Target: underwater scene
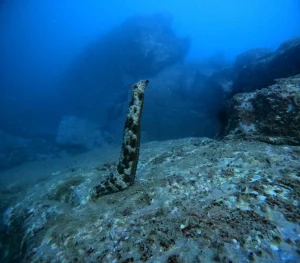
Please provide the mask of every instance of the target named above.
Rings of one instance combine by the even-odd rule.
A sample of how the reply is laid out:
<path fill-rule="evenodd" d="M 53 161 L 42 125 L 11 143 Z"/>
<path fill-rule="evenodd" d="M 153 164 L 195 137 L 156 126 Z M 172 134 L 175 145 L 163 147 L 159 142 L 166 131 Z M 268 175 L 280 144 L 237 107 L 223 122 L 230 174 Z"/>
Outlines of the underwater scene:
<path fill-rule="evenodd" d="M 300 0 L 110 0 L 0 0 L 0 263 L 260 263 L 300 263 Z"/>

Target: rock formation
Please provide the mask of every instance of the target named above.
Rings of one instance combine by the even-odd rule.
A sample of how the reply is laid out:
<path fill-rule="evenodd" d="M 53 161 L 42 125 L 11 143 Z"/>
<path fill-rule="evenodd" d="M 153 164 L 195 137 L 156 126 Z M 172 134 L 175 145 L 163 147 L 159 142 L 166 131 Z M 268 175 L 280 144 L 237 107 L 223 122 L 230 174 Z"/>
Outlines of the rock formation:
<path fill-rule="evenodd" d="M 98 121 L 101 114 L 106 116 L 106 103 L 112 103 L 116 98 L 115 94 L 119 94 L 130 88 L 131 84 L 137 80 L 145 77 L 151 78 L 164 69 L 175 64 L 183 61 L 189 49 L 189 39 L 177 36 L 172 28 L 172 20 L 171 16 L 161 13 L 151 15 L 137 16 L 130 17 L 122 23 L 98 38 L 85 49 L 75 60 L 64 77 L 61 83 L 61 93 L 64 99 L 65 111 L 69 115 L 73 115 L 85 118 L 87 115 L 91 120 Z M 99 104 L 99 97 L 106 101 Z"/>
<path fill-rule="evenodd" d="M 249 93 L 244 93 L 236 94 L 231 100 L 229 104 L 229 119 L 227 131 L 230 137 L 235 136 L 251 139 L 255 139 L 275 144 L 285 144 L 300 145 L 300 75 L 276 80 L 276 84 L 266 88 Z"/>
<path fill-rule="evenodd" d="M 288 77 L 300 73 L 300 38 L 296 38 L 287 41 L 281 44 L 279 48 L 276 51 L 268 53 L 266 50 L 263 56 L 264 52 L 260 52 L 260 55 L 257 55 L 258 59 L 251 59 L 246 63 L 240 63 L 243 57 L 237 58 L 236 65 L 244 64 L 242 68 L 238 69 L 236 78 L 233 83 L 233 93 L 250 92 L 255 90 L 264 88 L 275 83 L 275 79 Z M 248 52 L 253 53 L 252 50 Z M 242 60 L 245 62 L 245 59 Z"/>

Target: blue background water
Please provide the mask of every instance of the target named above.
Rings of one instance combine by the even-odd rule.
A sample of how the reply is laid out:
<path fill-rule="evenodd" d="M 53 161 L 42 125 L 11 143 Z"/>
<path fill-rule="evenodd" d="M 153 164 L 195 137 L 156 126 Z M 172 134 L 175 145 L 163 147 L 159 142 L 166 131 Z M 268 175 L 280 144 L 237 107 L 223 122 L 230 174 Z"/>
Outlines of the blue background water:
<path fill-rule="evenodd" d="M 98 37 L 121 23 L 128 17 L 138 14 L 151 14 L 157 12 L 169 12 L 173 17 L 173 29 L 178 36 L 189 36 L 191 43 L 186 61 L 199 61 L 210 58 L 218 54 L 227 60 L 233 60 L 236 55 L 250 48 L 263 47 L 275 49 L 282 41 L 299 35 L 300 29 L 300 2 L 296 0 L 248 0 L 244 1 L 234 0 L 188 0 L 184 1 L 158 0 L 135 1 L 131 0 L 90 1 L 68 0 L 2 0 L 0 7 L 0 82 L 0 129 L 14 135 L 24 137 L 54 137 L 60 120 L 63 115 L 62 108 L 67 108 L 66 102 L 62 103 L 61 92 L 61 80 L 65 77 L 65 73 L 82 50 Z M 111 90 L 103 90 L 109 96 Z"/>

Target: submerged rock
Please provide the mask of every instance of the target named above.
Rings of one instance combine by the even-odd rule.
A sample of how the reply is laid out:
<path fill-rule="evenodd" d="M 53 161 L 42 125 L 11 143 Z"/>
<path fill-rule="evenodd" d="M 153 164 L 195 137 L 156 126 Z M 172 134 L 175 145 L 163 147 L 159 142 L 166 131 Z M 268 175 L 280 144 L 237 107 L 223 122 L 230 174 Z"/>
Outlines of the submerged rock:
<path fill-rule="evenodd" d="M 91 188 L 100 178 L 104 178 L 117 166 L 112 161 L 101 162 L 103 156 L 91 154 L 82 159 L 100 160 L 97 167 L 82 165 L 74 171 L 63 169 L 59 175 L 32 186 L 26 191 L 20 192 L 19 199 L 8 205 L 4 215 L 3 228 L 0 241 L 1 262 L 203 262 L 247 262 L 253 260 L 266 263 L 285 262 L 288 257 L 291 262 L 299 262 L 299 228 L 300 212 L 299 208 L 300 188 L 299 169 L 300 147 L 271 145 L 262 142 L 234 140 L 217 141 L 205 138 L 189 138 L 181 140 L 142 144 L 136 183 L 125 191 L 102 197 L 94 202 L 86 202 Z M 31 172 L 20 169 L 22 174 Z M 1 200 L 5 200 L 7 196 L 1 195 Z M 118 157 L 117 152 L 113 160 Z"/>
<path fill-rule="evenodd" d="M 278 49 L 274 52 L 269 52 L 263 49 L 258 52 L 253 52 L 256 50 L 252 50 L 239 56 L 236 61 L 237 70 L 238 72 L 233 84 L 233 93 L 251 92 L 252 91 L 264 88 L 275 83 L 275 79 L 289 77 L 300 73 L 300 38 L 295 38 L 282 43 Z"/>
<path fill-rule="evenodd" d="M 238 71 L 248 67 L 251 64 L 256 62 L 263 57 L 264 57 L 271 53 L 272 51 L 272 50 L 265 48 L 254 48 L 256 49 L 251 49 L 246 51 L 242 53 L 237 56 L 234 64 L 234 68 Z"/>
<path fill-rule="evenodd" d="M 264 141 L 276 144 L 291 144 L 300 145 L 300 74 L 292 77 L 276 80 L 277 83 L 267 88 L 250 93 L 244 93 L 235 95 L 231 100 L 229 104 L 229 121 L 227 129 L 227 133 L 230 136 L 235 136 L 258 139 Z"/>
<path fill-rule="evenodd" d="M 220 89 L 225 98 L 230 98 L 235 94 L 239 93 L 250 92 L 264 88 L 275 83 L 275 79 L 289 77 L 300 73 L 300 37 L 283 42 L 277 50 L 273 52 L 269 49 L 265 48 L 257 48 L 246 51 L 237 56 L 233 66 L 224 68 L 215 72 L 209 79 L 209 89 Z"/>
<path fill-rule="evenodd" d="M 119 25 L 97 39 L 87 47 L 71 66 L 61 85 L 61 89 L 67 109 L 65 110 L 75 115 L 86 116 L 95 120 L 99 121 L 99 116 L 105 112 L 107 102 L 111 102 L 115 99 L 115 95 L 127 89 L 130 89 L 131 84 L 138 79 L 145 78 L 150 78 L 166 68 L 175 64 L 183 61 L 189 49 L 189 39 L 184 37 L 178 37 L 172 28 L 172 18 L 169 14 L 159 13 L 148 15 L 137 15 L 129 18 Z"/>

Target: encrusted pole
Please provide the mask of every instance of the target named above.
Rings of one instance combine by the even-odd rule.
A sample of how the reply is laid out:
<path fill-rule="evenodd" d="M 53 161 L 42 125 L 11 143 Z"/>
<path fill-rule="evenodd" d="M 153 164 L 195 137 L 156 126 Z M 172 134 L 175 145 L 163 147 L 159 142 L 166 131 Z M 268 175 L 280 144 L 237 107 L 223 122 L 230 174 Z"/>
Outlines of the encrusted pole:
<path fill-rule="evenodd" d="M 91 194 L 91 198 L 95 199 L 101 196 L 113 193 L 124 190 L 130 186 L 134 183 L 138 161 L 139 156 L 140 140 L 140 133 L 141 117 L 143 108 L 144 100 L 144 93 L 147 86 L 149 82 L 148 80 L 142 80 L 133 85 L 132 92 L 131 101 L 130 101 L 124 128 L 123 141 L 118 165 L 115 171 L 111 173 L 107 179 L 94 187 Z"/>

